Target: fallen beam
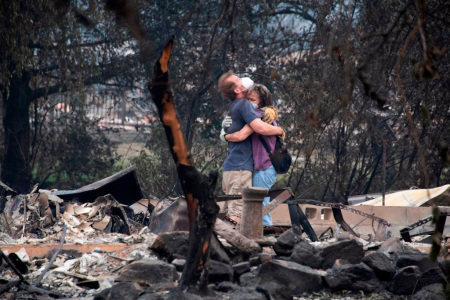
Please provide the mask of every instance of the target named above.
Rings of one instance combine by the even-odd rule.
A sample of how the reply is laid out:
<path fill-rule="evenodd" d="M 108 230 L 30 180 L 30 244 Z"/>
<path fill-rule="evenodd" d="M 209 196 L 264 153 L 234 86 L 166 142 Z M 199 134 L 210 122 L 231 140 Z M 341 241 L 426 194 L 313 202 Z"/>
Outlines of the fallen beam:
<path fill-rule="evenodd" d="M 228 224 L 217 218 L 214 227 L 214 232 L 219 235 L 232 245 L 242 252 L 246 254 L 251 254 L 260 252 L 261 248 L 256 242 L 252 240 L 247 238 L 232 228 Z"/>

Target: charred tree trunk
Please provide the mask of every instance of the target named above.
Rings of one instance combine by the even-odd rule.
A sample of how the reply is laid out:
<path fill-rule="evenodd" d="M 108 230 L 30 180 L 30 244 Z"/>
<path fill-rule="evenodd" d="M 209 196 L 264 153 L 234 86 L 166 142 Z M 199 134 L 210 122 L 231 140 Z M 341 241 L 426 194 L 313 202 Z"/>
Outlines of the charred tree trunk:
<path fill-rule="evenodd" d="M 22 77 L 13 76 L 9 90 L 9 95 L 5 90 L 2 95 L 3 104 L 4 153 L 3 160 L 1 166 L 1 180 L 20 193 L 29 191 L 30 185 L 31 173 L 29 163 L 30 157 L 29 153 L 30 141 L 30 132 L 29 113 L 30 99 L 29 76 L 23 73 Z"/>
<path fill-rule="evenodd" d="M 182 291 L 194 286 L 200 281 L 200 290 L 206 289 L 208 273 L 209 261 L 210 238 L 219 209 L 214 197 L 213 193 L 218 177 L 217 171 L 207 176 L 200 174 L 192 165 L 192 160 L 180 128 L 180 124 L 176 114 L 169 79 L 168 64 L 174 40 L 170 40 L 165 47 L 160 58 L 155 64 L 153 76 L 149 83 L 149 89 L 152 95 L 153 100 L 157 107 L 160 119 L 163 124 L 164 128 L 169 144 L 170 150 L 176 165 L 180 182 L 186 198 L 188 210 L 190 231 L 188 257 L 183 272 L 180 284 L 178 289 Z"/>

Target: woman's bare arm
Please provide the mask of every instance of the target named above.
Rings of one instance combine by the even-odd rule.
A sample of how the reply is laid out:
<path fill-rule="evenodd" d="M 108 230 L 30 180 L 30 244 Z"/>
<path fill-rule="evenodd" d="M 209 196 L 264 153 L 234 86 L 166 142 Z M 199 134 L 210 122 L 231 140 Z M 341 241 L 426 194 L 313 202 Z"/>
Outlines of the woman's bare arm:
<path fill-rule="evenodd" d="M 239 142 L 244 140 L 254 132 L 252 128 L 248 125 L 245 125 L 241 130 L 231 134 L 227 134 L 225 135 L 225 139 L 229 142 Z"/>

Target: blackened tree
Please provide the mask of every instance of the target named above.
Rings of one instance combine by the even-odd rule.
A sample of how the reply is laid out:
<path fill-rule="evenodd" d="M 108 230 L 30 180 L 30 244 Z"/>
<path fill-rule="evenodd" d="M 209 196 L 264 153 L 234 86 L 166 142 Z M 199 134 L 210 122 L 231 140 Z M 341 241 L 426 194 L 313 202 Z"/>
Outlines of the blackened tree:
<path fill-rule="evenodd" d="M 83 88 L 98 82 L 104 83 L 110 80 L 119 80 L 117 75 L 121 74 L 121 80 L 130 79 L 140 71 L 136 66 L 134 73 L 124 73 L 123 69 L 136 64 L 134 56 L 129 54 L 134 50 L 127 40 L 123 30 L 115 26 L 111 16 L 104 13 L 103 4 L 99 1 L 41 1 L 15 0 L 0 3 L 1 24 L 0 28 L 1 44 L 1 56 L 0 89 L 2 93 L 3 124 L 4 136 L 1 170 L 1 179 L 19 191 L 28 191 L 30 184 L 33 164 L 36 160 L 36 152 L 41 142 L 37 140 L 42 132 L 38 132 L 38 108 L 53 95 L 75 91 L 78 95 L 70 106 L 79 108 L 83 112 Z M 78 114 L 77 119 L 79 134 L 83 133 L 87 121 L 82 114 Z M 35 109 L 35 133 L 31 136 L 30 117 L 30 107 Z M 73 146 L 83 149 L 86 145 L 78 144 Z M 72 135 L 67 131 L 67 139 Z M 54 161 L 55 166 L 62 161 Z M 52 155 L 50 151 L 43 155 Z"/>

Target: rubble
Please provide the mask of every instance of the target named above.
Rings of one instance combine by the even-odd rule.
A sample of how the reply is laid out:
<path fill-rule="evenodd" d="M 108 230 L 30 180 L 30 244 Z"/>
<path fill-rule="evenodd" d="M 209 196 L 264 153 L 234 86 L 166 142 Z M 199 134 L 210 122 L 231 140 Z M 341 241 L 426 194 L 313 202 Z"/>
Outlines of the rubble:
<path fill-rule="evenodd" d="M 185 198 L 163 199 L 156 204 L 152 214 L 148 208 L 135 211 L 129 206 L 119 202 L 109 193 L 83 203 L 76 199 L 64 200 L 49 191 L 38 190 L 28 195 L 8 194 L 2 201 L 0 243 L 1 255 L 0 266 L 0 298 L 45 299 L 61 298 L 108 299 L 285 299 L 334 298 L 358 299 L 364 297 L 403 299 L 413 295 L 413 299 L 430 298 L 445 295 L 445 286 L 450 278 L 450 262 L 446 259 L 450 243 L 444 243 L 436 262 L 431 260 L 425 244 L 406 242 L 399 237 L 390 237 L 380 241 L 361 238 L 343 231 L 322 237 L 320 241 L 314 241 L 299 227 L 301 233 L 296 233 L 294 228 L 279 230 L 265 228 L 270 234 L 254 240 L 246 238 L 224 220 L 217 220 L 211 240 L 207 291 L 202 292 L 193 290 L 179 290 L 179 284 L 188 256 L 189 228 Z M 140 205 L 144 207 L 148 200 L 140 200 Z"/>

